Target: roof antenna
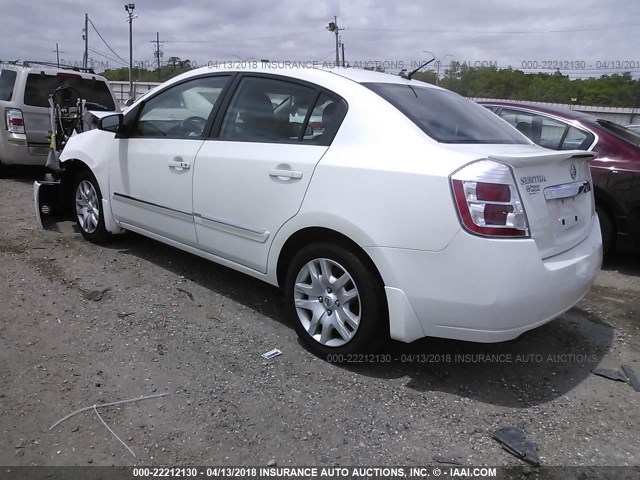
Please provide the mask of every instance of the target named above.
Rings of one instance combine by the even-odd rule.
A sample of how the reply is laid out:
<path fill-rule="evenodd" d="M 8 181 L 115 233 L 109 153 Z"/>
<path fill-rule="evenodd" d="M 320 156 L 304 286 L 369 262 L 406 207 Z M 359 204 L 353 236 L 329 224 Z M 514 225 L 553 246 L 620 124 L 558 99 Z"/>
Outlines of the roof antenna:
<path fill-rule="evenodd" d="M 413 75 L 414 75 L 426 66 L 433 62 L 435 59 L 435 57 L 424 63 L 409 73 L 404 76 L 404 78 L 411 80 Z"/>

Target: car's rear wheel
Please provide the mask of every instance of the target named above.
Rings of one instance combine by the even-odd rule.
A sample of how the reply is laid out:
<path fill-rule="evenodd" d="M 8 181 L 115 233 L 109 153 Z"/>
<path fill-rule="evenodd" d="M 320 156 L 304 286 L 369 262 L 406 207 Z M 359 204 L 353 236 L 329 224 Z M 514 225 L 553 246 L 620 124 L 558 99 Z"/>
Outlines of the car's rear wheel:
<path fill-rule="evenodd" d="M 603 254 L 607 254 L 612 252 L 614 244 L 614 226 L 611 216 L 607 210 L 600 205 L 596 204 L 596 212 L 598 215 L 600 224 L 603 246 Z"/>
<path fill-rule="evenodd" d="M 94 243 L 102 243 L 107 241 L 111 238 L 111 234 L 106 230 L 104 220 L 104 213 L 102 207 L 102 195 L 97 181 L 90 171 L 84 170 L 76 178 L 74 186 L 74 210 L 78 227 L 84 238 Z"/>
<path fill-rule="evenodd" d="M 301 249 L 294 257 L 289 267 L 285 288 L 287 299 L 287 308 L 294 322 L 296 331 L 303 344 L 314 353 L 325 358 L 332 354 L 348 354 L 374 351 L 386 336 L 382 335 L 384 326 L 388 324 L 388 313 L 384 289 L 378 276 L 360 257 L 344 247 L 331 244 L 314 244 Z"/>

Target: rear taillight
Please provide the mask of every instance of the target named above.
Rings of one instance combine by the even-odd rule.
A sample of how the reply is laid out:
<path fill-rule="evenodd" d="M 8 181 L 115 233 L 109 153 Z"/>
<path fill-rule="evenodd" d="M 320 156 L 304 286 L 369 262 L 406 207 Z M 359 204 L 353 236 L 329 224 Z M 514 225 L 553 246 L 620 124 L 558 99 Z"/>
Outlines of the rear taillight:
<path fill-rule="evenodd" d="M 529 236 L 526 215 L 510 168 L 504 164 L 489 160 L 481 160 L 468 165 L 458 171 L 451 176 L 451 183 L 455 202 L 462 225 L 470 232 L 484 236 L 521 238 Z"/>
<path fill-rule="evenodd" d="M 23 115 L 21 110 L 17 109 L 7 109 L 5 113 L 6 127 L 8 131 L 12 133 L 23 134 L 25 133 L 25 127 Z"/>

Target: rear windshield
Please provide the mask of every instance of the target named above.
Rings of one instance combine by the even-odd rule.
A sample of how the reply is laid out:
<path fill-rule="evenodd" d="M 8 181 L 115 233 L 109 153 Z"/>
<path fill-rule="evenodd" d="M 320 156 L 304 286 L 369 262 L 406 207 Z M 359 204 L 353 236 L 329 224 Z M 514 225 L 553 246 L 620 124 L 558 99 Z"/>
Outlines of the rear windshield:
<path fill-rule="evenodd" d="M 17 73 L 15 70 L 2 69 L 4 70 L 0 70 L 0 101 L 10 101 L 12 96 Z"/>
<path fill-rule="evenodd" d="M 637 146 L 640 146 L 640 134 L 618 124 L 602 119 L 598 119 L 596 122 L 603 128 L 619 138 L 624 140 Z"/>
<path fill-rule="evenodd" d="M 115 111 L 115 105 L 109 89 L 106 83 L 101 80 L 86 79 L 81 77 L 59 76 L 35 74 L 28 74 L 25 90 L 24 103 L 27 105 L 43 107 L 49 107 L 48 97 L 59 87 L 64 86 L 70 87 L 76 90 L 79 98 L 84 99 L 88 102 L 98 104 L 105 107 L 104 109 L 110 111 Z"/>
<path fill-rule="evenodd" d="M 527 139 L 497 116 L 484 108 L 454 93 L 445 90 L 409 85 L 381 83 L 365 83 L 364 85 L 384 98 L 401 111 L 428 135 L 439 142 L 448 143 L 483 144 L 528 144 Z"/>

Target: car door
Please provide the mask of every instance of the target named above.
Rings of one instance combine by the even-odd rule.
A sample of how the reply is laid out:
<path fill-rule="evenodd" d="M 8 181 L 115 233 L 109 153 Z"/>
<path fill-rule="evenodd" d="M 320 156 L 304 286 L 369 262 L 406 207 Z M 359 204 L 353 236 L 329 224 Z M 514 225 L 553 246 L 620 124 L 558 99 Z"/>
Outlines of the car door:
<path fill-rule="evenodd" d="M 110 186 L 113 215 L 126 227 L 141 230 L 192 246 L 197 245 L 193 216 L 192 199 L 192 183 L 195 158 L 209 130 L 223 91 L 229 80 L 229 75 L 201 77 L 185 81 L 160 92 L 146 100 L 140 108 L 127 136 L 118 140 L 117 154 L 110 169 Z"/>
<path fill-rule="evenodd" d="M 285 80 L 280 77 L 256 76 L 247 74 L 239 78 L 235 91 L 216 121 L 213 138 L 206 141 L 198 153 L 194 178 L 193 204 L 198 244 L 201 249 L 258 271 L 265 272 L 269 248 L 277 231 L 285 222 L 296 214 L 299 209 L 316 165 L 326 151 L 346 111 L 346 103 L 337 97 L 321 92 L 314 86 Z M 326 124 L 315 130 L 308 126 L 310 117 L 320 118 L 324 112 Z"/>

